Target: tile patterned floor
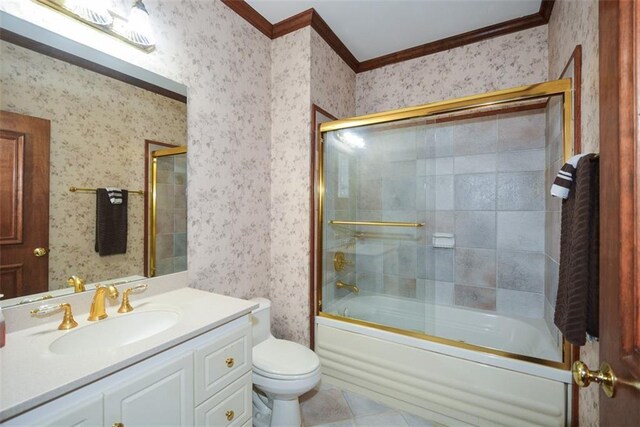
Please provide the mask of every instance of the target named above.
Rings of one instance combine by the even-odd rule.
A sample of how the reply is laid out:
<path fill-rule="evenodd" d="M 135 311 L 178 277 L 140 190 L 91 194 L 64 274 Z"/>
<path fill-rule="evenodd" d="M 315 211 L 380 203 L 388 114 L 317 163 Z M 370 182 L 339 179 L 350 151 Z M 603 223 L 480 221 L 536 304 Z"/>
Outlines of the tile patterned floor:
<path fill-rule="evenodd" d="M 304 427 L 365 427 L 373 426 L 396 427 L 436 427 L 441 425 L 434 422 L 416 416 L 403 411 L 396 410 L 360 395 L 325 384 L 323 384 L 300 397 L 300 401 Z"/>

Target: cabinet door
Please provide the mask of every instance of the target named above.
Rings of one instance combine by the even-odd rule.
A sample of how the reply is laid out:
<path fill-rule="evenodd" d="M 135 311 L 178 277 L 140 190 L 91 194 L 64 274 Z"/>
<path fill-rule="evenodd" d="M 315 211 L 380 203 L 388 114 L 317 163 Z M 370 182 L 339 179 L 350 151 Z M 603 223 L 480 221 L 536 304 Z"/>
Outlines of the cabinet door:
<path fill-rule="evenodd" d="M 248 324 L 198 349 L 195 353 L 195 401 L 197 406 L 239 378 L 245 373 L 251 369 L 252 360 L 251 325 Z"/>
<path fill-rule="evenodd" d="M 104 392 L 104 426 L 111 426 L 115 423 L 122 423 L 125 427 L 146 426 L 193 426 L 193 356 L 191 352 L 187 354 L 133 376 L 131 380 L 123 382 Z"/>
<path fill-rule="evenodd" d="M 29 426 L 58 427 L 97 427 L 102 426 L 103 420 L 103 402 L 101 394 L 84 399 L 76 392 L 72 399 L 59 399 L 42 406 L 38 409 L 12 419 L 3 424 L 5 426 Z"/>
<path fill-rule="evenodd" d="M 252 410 L 252 381 L 251 377 L 252 373 L 249 372 L 200 405 L 195 410 L 195 426 L 218 427 L 234 427 L 244 426 L 246 422 L 251 422 Z"/>

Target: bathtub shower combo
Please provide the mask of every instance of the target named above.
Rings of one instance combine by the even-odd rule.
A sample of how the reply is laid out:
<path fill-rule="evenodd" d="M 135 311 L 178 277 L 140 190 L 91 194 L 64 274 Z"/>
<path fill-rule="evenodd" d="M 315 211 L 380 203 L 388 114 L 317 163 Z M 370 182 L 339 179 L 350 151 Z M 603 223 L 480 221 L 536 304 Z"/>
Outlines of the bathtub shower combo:
<path fill-rule="evenodd" d="M 552 322 L 559 271 L 560 202 L 548 196 L 548 190 L 564 159 L 573 154 L 571 80 L 560 80 L 382 113 L 320 124 L 316 267 L 316 350 L 321 359 L 325 380 L 446 424 L 463 425 L 528 425 L 563 426 L 570 422 L 571 395 L 570 348 Z"/>

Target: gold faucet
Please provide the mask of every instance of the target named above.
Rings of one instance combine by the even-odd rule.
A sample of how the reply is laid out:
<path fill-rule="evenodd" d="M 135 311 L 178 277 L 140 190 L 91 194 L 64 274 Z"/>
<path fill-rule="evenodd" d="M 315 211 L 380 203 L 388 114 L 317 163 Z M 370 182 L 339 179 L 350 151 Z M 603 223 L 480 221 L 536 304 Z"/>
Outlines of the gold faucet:
<path fill-rule="evenodd" d="M 336 283 L 336 287 L 340 289 L 346 289 L 355 294 L 359 294 L 359 288 L 355 285 L 353 285 L 347 284 L 339 280 Z"/>
<path fill-rule="evenodd" d="M 75 275 L 73 275 L 68 278 L 67 282 L 69 287 L 74 287 L 74 292 L 76 293 L 85 291 L 85 280 Z"/>
<path fill-rule="evenodd" d="M 116 299 L 119 295 L 117 288 L 113 285 L 105 286 L 97 285 L 95 293 L 92 302 L 89 315 L 88 320 L 93 321 L 104 319 L 108 316 L 105 309 L 105 300 L 107 296 L 112 299 Z"/>

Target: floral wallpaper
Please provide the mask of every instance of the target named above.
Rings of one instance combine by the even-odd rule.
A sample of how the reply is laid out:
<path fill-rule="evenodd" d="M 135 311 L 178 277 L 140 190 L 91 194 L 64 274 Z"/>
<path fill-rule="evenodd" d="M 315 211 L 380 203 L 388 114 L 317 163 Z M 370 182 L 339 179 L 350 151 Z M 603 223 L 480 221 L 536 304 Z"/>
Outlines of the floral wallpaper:
<path fill-rule="evenodd" d="M 95 188 L 109 186 L 135 190 L 144 189 L 145 138 L 180 145 L 186 145 L 186 104 L 170 99 L 3 41 L 0 45 L 0 56 L 2 57 L 0 107 L 5 110 L 51 120 L 50 165 L 50 197 L 49 228 L 50 232 L 49 281 L 51 291 L 66 286 L 67 277 L 75 273 L 90 283 L 112 278 L 143 274 L 144 196 L 129 194 L 127 253 L 101 257 L 94 251 L 95 233 L 95 194 L 73 193 L 68 190 L 71 186 Z"/>
<path fill-rule="evenodd" d="M 549 24 L 549 79 L 555 79 L 560 76 L 576 45 L 582 45 L 581 119 L 582 141 L 582 152 L 599 152 L 599 63 L 598 0 L 573 1 L 569 0 L 556 0 Z M 594 387 L 580 388 L 579 401 L 579 425 L 584 427 L 599 426 L 598 388 Z M 599 343 L 595 342 L 586 344 L 580 351 L 580 358 L 590 366 L 599 366 Z"/>
<path fill-rule="evenodd" d="M 271 73 L 271 220 L 270 228 L 271 246 L 271 272 L 270 295 L 272 302 L 272 331 L 277 337 L 307 343 L 309 339 L 308 320 L 309 262 L 309 210 L 310 96 L 311 62 L 310 26 L 273 40 L 271 47 L 272 68 Z"/>
<path fill-rule="evenodd" d="M 272 129 L 271 152 L 271 271 L 270 297 L 272 301 L 272 318 L 274 334 L 279 337 L 289 339 L 308 345 L 309 341 L 309 258 L 310 252 L 309 229 L 311 214 L 309 207 L 310 181 L 309 171 L 311 147 L 310 135 L 312 102 L 342 117 L 354 115 L 355 110 L 355 74 L 312 28 L 307 27 L 272 41 L 271 52 L 272 63 L 271 110 Z"/>
<path fill-rule="evenodd" d="M 312 29 L 311 34 L 311 101 L 339 119 L 355 116 L 356 74 L 335 52 L 316 31 Z"/>
<path fill-rule="evenodd" d="M 178 1 L 146 0 L 145 4 L 153 22 L 157 44 L 155 52 L 145 53 L 36 3 L 19 0 L 7 0 L 0 4 L 1 10 L 126 61 L 182 83 L 188 86 L 188 254 L 190 286 L 240 297 L 268 295 L 270 252 L 270 144 L 270 40 L 219 1 Z"/>
<path fill-rule="evenodd" d="M 481 93 L 543 81 L 547 80 L 547 26 L 543 26 L 491 39 L 361 73 L 357 74 L 356 107 L 358 115 L 378 112 Z"/>

